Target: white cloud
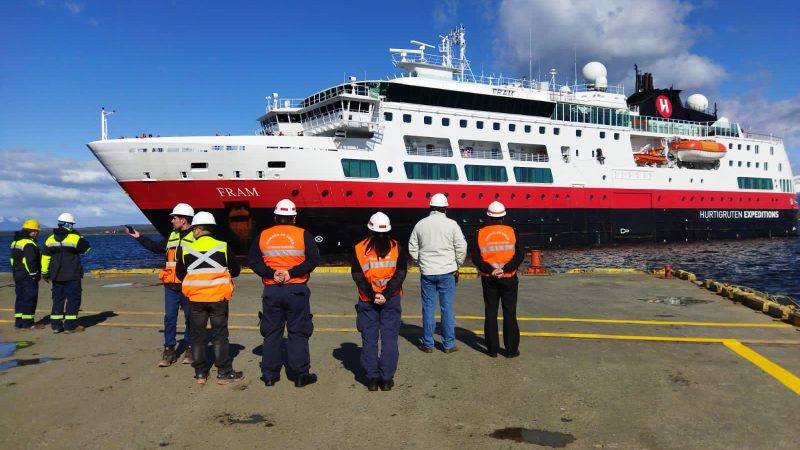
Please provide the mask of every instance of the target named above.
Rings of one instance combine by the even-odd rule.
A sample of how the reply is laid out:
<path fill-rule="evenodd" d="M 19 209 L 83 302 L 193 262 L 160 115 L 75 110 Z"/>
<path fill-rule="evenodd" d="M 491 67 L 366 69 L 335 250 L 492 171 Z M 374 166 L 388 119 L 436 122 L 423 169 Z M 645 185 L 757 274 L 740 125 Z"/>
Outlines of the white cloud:
<path fill-rule="evenodd" d="M 64 6 L 72 15 L 76 16 L 80 14 L 84 9 L 86 5 L 79 3 L 75 2 L 65 1 Z"/>
<path fill-rule="evenodd" d="M 766 99 L 759 91 L 752 91 L 742 95 L 721 100 L 719 114 L 739 123 L 744 130 L 763 134 L 770 133 L 774 136 L 782 138 L 786 149 L 789 153 L 790 160 L 800 162 L 800 126 L 797 119 L 800 115 L 800 96 L 776 101 Z"/>
<path fill-rule="evenodd" d="M 123 223 L 146 223 L 147 221 L 130 199 L 96 160 L 85 161 L 22 148 L 0 150 L 0 160 L 5 162 L 0 167 L 0 216 L 33 217 L 44 223 L 54 224 L 57 215 L 65 211 L 75 214 L 80 226 L 111 225 Z"/>
<path fill-rule="evenodd" d="M 687 89 L 713 86 L 726 76 L 725 70 L 713 61 L 691 53 L 691 47 L 702 30 L 691 29 L 683 22 L 695 6 L 673 0 L 622 0 L 611 2 L 586 2 L 579 0 L 548 1 L 544 0 L 505 0 L 501 2 L 499 14 L 500 38 L 497 51 L 500 56 L 499 65 L 520 73 L 528 73 L 529 50 L 532 50 L 534 68 L 541 62 L 543 75 L 553 68 L 559 70 L 558 83 L 574 83 L 574 64 L 577 56 L 578 73 L 585 62 L 596 60 L 604 63 L 608 69 L 609 84 L 615 85 L 624 82 L 631 84 L 633 77 L 633 65 L 637 63 L 642 70 L 653 73 L 660 86 L 680 85 Z M 533 41 L 529 48 L 529 31 Z"/>
<path fill-rule="evenodd" d="M 445 26 L 452 26 L 454 20 L 457 16 L 459 1 L 457 0 L 440 0 L 434 5 L 433 16 L 434 22 L 438 27 Z"/>

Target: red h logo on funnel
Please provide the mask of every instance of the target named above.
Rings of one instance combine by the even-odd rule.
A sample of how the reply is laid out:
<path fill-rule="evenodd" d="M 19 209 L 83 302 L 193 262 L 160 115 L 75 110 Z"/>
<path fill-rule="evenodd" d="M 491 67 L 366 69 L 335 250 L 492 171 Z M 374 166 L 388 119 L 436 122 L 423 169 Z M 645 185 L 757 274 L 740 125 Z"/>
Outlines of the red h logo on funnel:
<path fill-rule="evenodd" d="M 671 117 L 672 113 L 672 106 L 670 101 L 667 97 L 663 95 L 659 95 L 656 99 L 656 110 L 662 117 L 667 118 Z"/>

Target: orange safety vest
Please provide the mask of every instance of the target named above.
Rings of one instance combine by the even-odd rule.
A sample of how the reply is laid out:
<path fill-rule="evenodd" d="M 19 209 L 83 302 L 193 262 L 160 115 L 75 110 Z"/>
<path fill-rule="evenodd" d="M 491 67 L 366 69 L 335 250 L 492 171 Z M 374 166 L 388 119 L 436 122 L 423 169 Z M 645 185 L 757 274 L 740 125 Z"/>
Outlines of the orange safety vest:
<path fill-rule="evenodd" d="M 178 247 L 180 247 L 183 242 L 190 242 L 194 241 L 194 237 L 190 230 L 183 238 L 180 231 L 172 231 L 168 239 L 166 246 L 166 261 L 165 266 L 159 273 L 159 277 L 162 283 L 166 284 L 171 283 L 181 284 L 181 280 L 178 279 L 175 273 L 176 262 L 175 257 Z"/>
<path fill-rule="evenodd" d="M 396 240 L 390 239 L 391 244 L 389 253 L 384 258 L 380 258 L 372 247 L 368 252 L 366 249 L 370 238 L 366 238 L 355 245 L 355 251 L 357 259 L 366 279 L 371 285 L 374 292 L 379 293 L 383 292 L 396 271 L 397 262 L 399 257 L 399 248 Z M 369 298 L 366 294 L 359 289 L 359 296 L 362 301 L 367 302 L 373 301 L 373 298 Z M 402 288 L 397 294 L 402 295 Z"/>
<path fill-rule="evenodd" d="M 184 242 L 182 246 L 183 263 L 187 265 L 187 273 L 183 280 L 182 287 L 182 293 L 192 302 L 214 302 L 231 299 L 234 288 L 231 276 L 227 267 L 227 244 L 205 235 L 192 242 Z"/>
<path fill-rule="evenodd" d="M 515 253 L 516 236 L 512 227 L 505 225 L 489 225 L 478 230 L 478 244 L 482 259 L 492 267 L 502 269 L 513 257 Z M 514 276 L 516 271 L 502 274 L 504 278 L 509 278 Z M 481 272 L 481 275 L 486 277 L 491 276 L 491 274 Z"/>
<path fill-rule="evenodd" d="M 276 225 L 261 232 L 259 239 L 259 247 L 261 251 L 263 262 L 269 267 L 275 270 L 288 270 L 305 261 L 305 252 L 304 229 L 293 225 Z M 306 283 L 309 278 L 309 273 L 298 277 L 291 277 L 287 283 Z M 273 285 L 277 284 L 273 278 L 262 278 L 263 285 Z"/>

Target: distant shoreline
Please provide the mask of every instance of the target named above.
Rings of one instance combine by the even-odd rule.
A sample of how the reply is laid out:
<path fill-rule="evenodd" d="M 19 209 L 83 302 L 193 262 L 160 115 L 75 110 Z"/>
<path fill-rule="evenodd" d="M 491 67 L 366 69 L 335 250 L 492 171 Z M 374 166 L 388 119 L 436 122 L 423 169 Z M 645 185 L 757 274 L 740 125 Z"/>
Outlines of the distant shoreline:
<path fill-rule="evenodd" d="M 81 235 L 97 235 L 120 234 L 125 234 L 124 225 L 119 225 L 115 226 L 80 227 L 75 228 Z M 151 224 L 143 225 L 137 225 L 132 225 L 135 229 L 143 234 L 158 234 L 157 230 Z M 4 230 L 0 232 L 0 236 L 13 236 L 18 230 Z M 53 229 L 50 227 L 42 226 L 40 234 L 47 234 Z"/>

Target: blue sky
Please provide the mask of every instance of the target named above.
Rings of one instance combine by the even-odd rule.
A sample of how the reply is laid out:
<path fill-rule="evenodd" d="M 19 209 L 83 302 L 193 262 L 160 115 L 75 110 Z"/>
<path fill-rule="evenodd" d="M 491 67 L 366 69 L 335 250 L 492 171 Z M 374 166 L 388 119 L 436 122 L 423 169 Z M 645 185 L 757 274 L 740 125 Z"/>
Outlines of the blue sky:
<path fill-rule="evenodd" d="M 394 73 L 387 48 L 408 46 L 411 38 L 437 45 L 439 35 L 462 23 L 467 29 L 468 55 L 475 73 L 527 76 L 531 49 L 534 75 L 558 68 L 560 82 L 573 82 L 575 54 L 579 67 L 593 59 L 609 67 L 609 84 L 624 84 L 629 94 L 633 87 L 633 63 L 654 74 L 655 86 L 684 88 L 684 98 L 693 93 L 704 93 L 721 114 L 755 131 L 783 136 L 796 169 L 800 160 L 800 55 L 795 45 L 800 40 L 799 7 L 793 2 L 771 8 L 752 1 L 708 1 L 642 0 L 608 1 L 471 0 L 379 2 L 369 1 L 307 1 L 279 2 L 18 0 L 6 3 L 0 25 L 0 155 L 0 226 L 33 216 L 50 225 L 62 210 L 75 213 L 80 226 L 147 222 L 96 161 L 84 144 L 100 137 L 99 109 L 102 105 L 118 112 L 109 119 L 109 137 L 132 136 L 143 132 L 163 135 L 252 134 L 257 126 L 255 118 L 264 112 L 265 96 L 277 91 L 284 98 L 300 98 L 340 82 L 348 75 L 378 79 Z"/>

